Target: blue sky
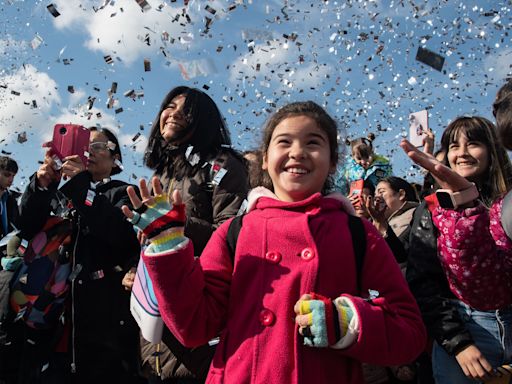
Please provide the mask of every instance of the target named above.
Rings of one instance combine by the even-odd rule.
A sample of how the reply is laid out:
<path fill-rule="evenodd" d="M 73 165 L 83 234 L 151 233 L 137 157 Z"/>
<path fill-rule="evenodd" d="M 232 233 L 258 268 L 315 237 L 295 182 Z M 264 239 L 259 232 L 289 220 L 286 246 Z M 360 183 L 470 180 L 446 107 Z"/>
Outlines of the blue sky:
<path fill-rule="evenodd" d="M 398 148 L 399 138 L 408 131 L 408 114 L 428 107 L 430 125 L 438 137 L 448 122 L 460 114 L 476 114 L 491 118 L 490 106 L 497 90 L 512 73 L 512 3 L 508 1 L 431 1 L 409 0 L 398 1 L 206 0 L 66 0 L 40 1 L 2 0 L 0 4 L 2 24 L 0 80 L 0 149 L 17 158 L 21 171 L 14 184 L 22 190 L 28 176 L 36 170 L 44 152 L 40 145 L 49 139 L 55 123 L 97 124 L 114 129 L 122 140 L 125 171 L 119 177 L 132 182 L 136 178 L 149 175 L 141 161 L 150 127 L 163 97 L 172 87 L 183 84 L 203 89 L 216 101 L 228 123 L 235 147 L 242 150 L 255 148 L 259 143 L 261 127 L 274 109 L 290 101 L 310 99 L 322 104 L 339 122 L 340 138 L 364 136 L 369 132 L 375 133 L 377 152 L 390 157 L 397 175 L 417 180 L 418 174 Z M 445 56 L 444 68 L 440 72 L 414 59 L 419 46 Z M 61 15 L 55 18 L 46 7 L 52 3 Z M 21 143 L 17 141 L 19 132 L 26 132 L 28 141 Z M 117 93 L 110 93 L 113 81 L 117 83 Z M 150 71 L 145 71 L 144 60 L 150 63 Z"/>

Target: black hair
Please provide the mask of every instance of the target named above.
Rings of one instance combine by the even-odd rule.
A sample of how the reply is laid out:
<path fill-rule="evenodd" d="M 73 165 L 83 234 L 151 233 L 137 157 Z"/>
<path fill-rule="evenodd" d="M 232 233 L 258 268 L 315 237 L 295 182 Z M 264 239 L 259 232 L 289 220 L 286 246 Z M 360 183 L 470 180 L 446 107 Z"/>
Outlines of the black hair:
<path fill-rule="evenodd" d="M 418 200 L 416 191 L 410 183 L 403 179 L 399 177 L 394 176 L 390 176 L 379 180 L 379 183 L 386 182 L 394 192 L 399 193 L 402 189 L 405 193 L 405 197 L 406 201 L 410 201 L 417 202 Z"/>
<path fill-rule="evenodd" d="M 375 195 L 375 186 L 369 179 L 365 179 L 363 182 L 363 189 L 367 188 L 370 192 L 370 195 L 373 196 Z"/>
<path fill-rule="evenodd" d="M 118 160 L 122 163 L 122 156 L 119 143 L 117 137 L 112 131 L 107 128 L 100 128 L 92 126 L 87 129 L 92 132 L 98 132 L 105 135 L 109 141 L 115 144 L 115 149 L 108 149 L 112 156 L 118 155 Z M 111 176 L 121 173 L 122 169 L 116 165 L 112 169 Z"/>
<path fill-rule="evenodd" d="M 152 126 L 144 156 L 144 163 L 151 169 L 155 170 L 157 174 L 162 174 L 165 169 L 171 168 L 173 174 L 177 179 L 194 174 L 199 167 L 203 166 L 204 162 L 215 158 L 224 147 L 229 148 L 231 144 L 229 133 L 224 120 L 215 102 L 205 93 L 198 89 L 185 86 L 179 86 L 170 90 L 163 100 Z M 186 142 L 177 144 L 169 143 L 162 137 L 160 130 L 160 116 L 174 98 L 180 95 L 185 95 L 185 100 L 183 110 L 188 123 L 187 132 L 192 132 L 192 136 Z M 197 153 L 203 161 L 193 166 L 185 159 L 185 151 L 189 145 L 193 146 L 192 153 Z"/>
<path fill-rule="evenodd" d="M 330 154 L 330 161 L 333 166 L 337 165 L 338 157 L 337 122 L 320 106 L 312 101 L 305 101 L 301 102 L 295 102 L 285 105 L 277 111 L 270 117 L 265 126 L 263 136 L 263 141 L 260 149 L 262 157 L 266 156 L 274 130 L 281 122 L 287 118 L 297 116 L 307 116 L 314 120 L 320 129 L 324 131 L 328 139 Z M 262 171 L 260 177 L 259 184 L 273 191 L 273 185 L 268 172 Z M 324 194 L 331 190 L 333 184 L 332 175 L 330 174 L 324 184 L 322 192 Z"/>
<path fill-rule="evenodd" d="M 14 173 L 15 175 L 18 171 L 18 165 L 16 161 L 10 157 L 6 156 L 0 156 L 0 170 L 8 171 Z"/>

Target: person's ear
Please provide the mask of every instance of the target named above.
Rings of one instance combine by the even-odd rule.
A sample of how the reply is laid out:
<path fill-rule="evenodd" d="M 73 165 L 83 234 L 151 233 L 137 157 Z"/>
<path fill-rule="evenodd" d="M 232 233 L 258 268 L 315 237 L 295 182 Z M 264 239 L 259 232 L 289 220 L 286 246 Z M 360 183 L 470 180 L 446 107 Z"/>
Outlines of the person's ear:
<path fill-rule="evenodd" d="M 399 192 L 399 200 L 401 201 L 405 201 L 406 197 L 406 194 L 404 189 L 400 189 Z"/>
<path fill-rule="evenodd" d="M 268 164 L 267 153 L 264 153 L 262 157 L 262 167 L 261 165 L 262 170 L 268 170 Z"/>

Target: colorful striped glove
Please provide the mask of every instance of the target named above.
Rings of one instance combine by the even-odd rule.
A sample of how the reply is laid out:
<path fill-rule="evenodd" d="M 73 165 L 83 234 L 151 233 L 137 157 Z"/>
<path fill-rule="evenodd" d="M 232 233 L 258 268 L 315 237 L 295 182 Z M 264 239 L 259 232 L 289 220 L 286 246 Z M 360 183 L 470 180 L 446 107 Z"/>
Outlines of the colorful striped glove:
<path fill-rule="evenodd" d="M 299 300 L 296 305 L 296 312 L 298 309 L 298 314 L 296 321 L 300 327 L 304 338 L 304 344 L 313 347 L 326 347 L 336 345 L 347 333 L 351 321 L 354 315 L 352 308 L 342 300 L 338 300 L 333 301 L 330 299 L 313 293 L 310 300 Z"/>
<path fill-rule="evenodd" d="M 141 230 L 151 243 L 146 252 L 149 253 L 157 253 L 172 249 L 186 239 L 184 235 L 185 213 L 185 208 L 184 204 L 178 204 L 172 205 L 165 195 L 155 195 L 153 204 L 143 204 L 140 208 L 133 210 L 134 216 L 129 220 L 137 229 Z"/>

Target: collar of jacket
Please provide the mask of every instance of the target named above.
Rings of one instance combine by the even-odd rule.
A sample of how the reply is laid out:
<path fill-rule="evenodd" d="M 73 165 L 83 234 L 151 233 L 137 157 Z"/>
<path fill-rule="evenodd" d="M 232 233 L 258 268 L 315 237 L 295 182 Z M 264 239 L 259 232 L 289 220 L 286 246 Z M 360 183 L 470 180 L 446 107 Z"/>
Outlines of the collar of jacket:
<path fill-rule="evenodd" d="M 409 201 L 405 201 L 400 208 L 391 214 L 387 220 L 389 221 L 392 218 L 398 216 L 407 211 L 410 209 L 416 208 L 419 204 L 418 202 Z"/>
<path fill-rule="evenodd" d="M 286 202 L 279 200 L 275 194 L 266 188 L 260 186 L 251 190 L 248 195 L 248 202 L 247 213 L 254 209 L 274 208 L 289 209 L 297 210 L 297 209 L 315 206 L 320 208 L 329 210 L 333 209 L 342 210 L 351 215 L 355 215 L 355 211 L 349 199 L 340 193 L 338 191 L 325 196 L 320 193 L 316 193 L 303 200 L 295 202 Z"/>

